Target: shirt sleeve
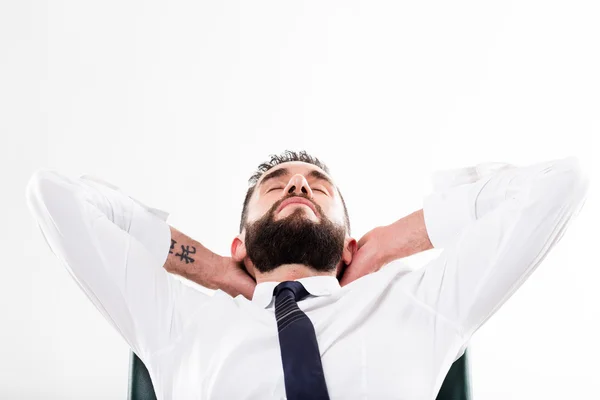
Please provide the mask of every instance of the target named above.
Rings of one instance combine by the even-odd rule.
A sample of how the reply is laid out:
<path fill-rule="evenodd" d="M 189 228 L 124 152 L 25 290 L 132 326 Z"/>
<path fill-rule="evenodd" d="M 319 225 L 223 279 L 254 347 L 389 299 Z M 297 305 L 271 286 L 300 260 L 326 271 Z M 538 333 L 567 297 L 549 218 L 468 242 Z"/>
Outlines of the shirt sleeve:
<path fill-rule="evenodd" d="M 585 202 L 590 179 L 575 156 L 520 167 L 507 164 L 488 170 L 487 177 L 477 173 L 478 168 L 471 169 L 470 182 L 463 181 L 446 187 L 425 197 L 423 208 L 426 228 L 434 247 L 444 247 L 439 257 L 409 274 L 407 282 L 409 292 L 420 302 L 451 324 L 466 338 L 470 337 L 522 284 L 559 240 L 574 217 L 579 213 Z"/>
<path fill-rule="evenodd" d="M 191 312 L 197 312 L 207 303 L 211 296 L 185 285 L 164 269 L 164 264 L 170 251 L 171 241 L 170 227 L 166 222 L 167 212 L 147 206 L 124 193 L 114 186 L 88 175 L 77 178 L 72 178 L 51 170 L 40 169 L 33 174 L 27 184 L 26 195 L 28 206 L 38 225 L 47 244 L 90 300 L 105 318 L 126 341 L 134 352 L 143 360 L 153 353 L 171 344 L 182 332 L 184 324 Z"/>

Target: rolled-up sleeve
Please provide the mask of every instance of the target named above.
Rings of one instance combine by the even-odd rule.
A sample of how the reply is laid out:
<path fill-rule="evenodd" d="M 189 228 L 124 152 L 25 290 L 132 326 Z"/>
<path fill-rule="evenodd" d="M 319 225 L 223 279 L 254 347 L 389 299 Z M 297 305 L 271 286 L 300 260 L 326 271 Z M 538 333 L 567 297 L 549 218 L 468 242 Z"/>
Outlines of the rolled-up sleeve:
<path fill-rule="evenodd" d="M 440 255 L 423 267 L 412 272 L 406 281 L 408 289 L 414 297 L 456 327 L 465 338 L 470 337 L 522 284 L 560 239 L 568 226 L 584 205 L 589 185 L 589 176 L 575 156 L 520 167 L 506 167 L 484 177 L 475 175 L 471 180 L 430 194 L 424 200 L 423 209 L 426 227 L 434 247 L 444 247 Z"/>
<path fill-rule="evenodd" d="M 39 169 L 31 176 L 25 189 L 28 206 L 38 225 L 47 244 L 95 306 L 127 342 L 135 353 L 142 359 L 167 346 L 180 334 L 186 317 L 182 301 L 194 301 L 197 309 L 211 297 L 182 284 L 163 268 L 169 253 L 171 244 L 170 226 L 166 223 L 167 212 L 147 206 L 117 189 L 88 177 L 72 178 L 51 170 Z"/>

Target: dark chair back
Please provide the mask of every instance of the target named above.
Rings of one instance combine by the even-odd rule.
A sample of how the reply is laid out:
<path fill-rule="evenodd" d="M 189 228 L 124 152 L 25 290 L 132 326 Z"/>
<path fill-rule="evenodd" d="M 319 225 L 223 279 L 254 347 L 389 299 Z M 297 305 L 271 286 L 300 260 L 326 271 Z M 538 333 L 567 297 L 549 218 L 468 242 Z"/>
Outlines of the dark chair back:
<path fill-rule="evenodd" d="M 437 395 L 436 400 L 468 400 L 472 399 L 470 384 L 469 365 L 468 367 L 467 351 L 465 350 L 464 354 L 453 363 L 447 374 Z"/>
<path fill-rule="evenodd" d="M 435 400 L 470 400 L 471 398 L 468 368 L 467 357 L 467 351 L 463 355 L 453 363 L 446 377 Z M 129 390 L 128 400 L 156 400 L 155 392 L 147 369 L 143 363 L 135 353 L 131 352 L 130 363 Z"/>
<path fill-rule="evenodd" d="M 130 364 L 129 377 L 128 400 L 157 400 L 151 379 L 148 371 L 145 365 L 137 355 L 132 351 L 130 354 Z"/>

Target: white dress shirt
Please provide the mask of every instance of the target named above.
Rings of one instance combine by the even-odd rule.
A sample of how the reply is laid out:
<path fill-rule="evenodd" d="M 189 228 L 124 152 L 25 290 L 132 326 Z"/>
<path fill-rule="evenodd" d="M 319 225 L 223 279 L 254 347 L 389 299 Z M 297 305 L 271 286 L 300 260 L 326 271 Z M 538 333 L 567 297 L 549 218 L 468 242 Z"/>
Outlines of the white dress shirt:
<path fill-rule="evenodd" d="M 298 279 L 311 295 L 298 303 L 314 324 L 330 399 L 434 399 L 451 365 L 463 354 L 473 333 L 510 297 L 546 256 L 584 204 L 589 180 L 575 156 L 521 167 L 500 163 L 485 163 L 472 167 L 436 172 L 433 177 L 434 191 L 423 199 L 424 218 L 430 239 L 435 248 L 444 248 L 438 257 L 414 271 L 398 260 L 341 288 L 335 277 L 316 276 Z M 181 282 L 163 268 L 171 246 L 168 212 L 149 207 L 109 183 L 88 175 L 73 179 L 46 168 L 35 171 L 27 186 L 27 201 L 47 243 L 91 301 L 148 367 L 158 399 L 285 399 L 285 387 L 274 307 L 273 290 L 277 282 L 258 283 L 251 301 L 240 295 L 234 298 L 219 289 L 211 296 Z"/>

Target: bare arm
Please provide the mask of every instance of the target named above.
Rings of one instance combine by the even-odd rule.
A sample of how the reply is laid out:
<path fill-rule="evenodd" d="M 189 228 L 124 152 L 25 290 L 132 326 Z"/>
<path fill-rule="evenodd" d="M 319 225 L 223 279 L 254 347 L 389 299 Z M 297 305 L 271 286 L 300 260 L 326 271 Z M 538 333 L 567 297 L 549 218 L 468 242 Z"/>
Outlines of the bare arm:
<path fill-rule="evenodd" d="M 338 279 L 342 287 L 361 277 L 377 271 L 384 266 L 398 259 L 433 248 L 425 225 L 423 208 L 408 215 L 389 225 L 376 227 L 362 236 L 358 243 L 350 264 L 342 268 L 338 273 Z"/>
<path fill-rule="evenodd" d="M 240 264 L 235 262 L 229 257 L 223 257 L 213 252 L 198 242 L 171 226 L 171 247 L 164 267 L 168 272 L 179 275 L 209 289 L 215 290 L 219 289 L 234 297 L 241 294 L 248 299 L 252 299 L 256 283 Z"/>
<path fill-rule="evenodd" d="M 385 227 L 389 238 L 390 239 L 385 241 L 386 245 L 385 258 L 384 263 L 388 263 L 401 258 L 407 257 L 414 254 L 434 248 L 428 235 L 424 219 L 423 208 L 412 213 Z"/>
<path fill-rule="evenodd" d="M 218 290 L 217 277 L 219 270 L 219 264 L 222 257 L 213 252 L 198 242 L 170 225 L 171 235 L 171 246 L 164 267 L 168 272 L 179 275 L 183 277 L 199 284 L 209 289 Z"/>

